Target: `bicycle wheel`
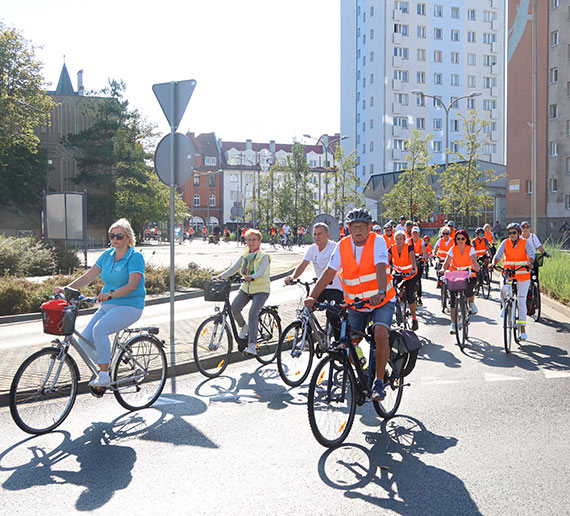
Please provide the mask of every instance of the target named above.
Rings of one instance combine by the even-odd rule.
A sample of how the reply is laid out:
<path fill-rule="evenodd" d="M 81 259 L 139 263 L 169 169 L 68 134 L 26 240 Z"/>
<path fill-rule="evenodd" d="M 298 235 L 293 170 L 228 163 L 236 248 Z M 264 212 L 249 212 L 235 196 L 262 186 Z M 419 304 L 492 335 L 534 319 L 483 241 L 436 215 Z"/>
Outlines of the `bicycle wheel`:
<path fill-rule="evenodd" d="M 489 270 L 486 267 L 483 273 L 483 278 L 482 288 L 484 296 L 488 300 L 490 296 L 491 286 L 491 279 Z"/>
<path fill-rule="evenodd" d="M 303 330 L 301 321 L 294 321 L 284 330 L 279 342 L 277 353 L 277 364 L 280 376 L 287 385 L 294 387 L 301 385 L 306 379 L 310 371 L 314 354 L 314 345 L 311 334 L 307 332 L 305 340 L 303 342 Z"/>
<path fill-rule="evenodd" d="M 44 348 L 32 354 L 20 365 L 11 383 L 9 403 L 12 417 L 19 428 L 27 433 L 39 435 L 52 431 L 64 421 L 73 407 L 77 394 L 79 374 L 77 366 L 73 358 L 66 354 L 63 360 L 59 359 L 60 350 L 56 348 Z"/>
<path fill-rule="evenodd" d="M 541 298 L 540 289 L 538 283 L 532 281 L 530 286 L 531 292 L 532 297 L 535 310 L 531 317 L 532 317 L 535 322 L 537 322 L 540 320 L 541 312 Z"/>
<path fill-rule="evenodd" d="M 209 378 L 214 378 L 220 375 L 226 368 L 229 363 L 232 349 L 232 338 L 227 323 L 222 323 L 222 318 L 219 314 L 208 318 L 201 323 L 196 332 L 194 339 L 193 350 L 194 360 L 200 372 L 205 376 Z"/>
<path fill-rule="evenodd" d="M 143 409 L 152 405 L 159 397 L 165 385 L 167 374 L 167 362 L 165 353 L 161 342 L 156 339 L 146 335 L 140 335 L 127 342 L 124 348 L 119 350 L 118 354 L 113 366 L 112 375 L 112 381 L 116 382 L 114 394 L 120 405 L 129 410 Z"/>
<path fill-rule="evenodd" d="M 384 400 L 380 401 L 373 401 L 373 405 L 378 415 L 384 419 L 390 419 L 396 414 L 402 399 L 404 383 L 404 379 L 402 376 L 398 376 L 394 371 L 392 364 L 388 361 L 383 379 L 385 387 L 386 396 Z M 371 365 L 370 369 L 373 375 L 375 370 L 375 365 Z"/>
<path fill-rule="evenodd" d="M 356 409 L 356 383 L 353 371 L 348 362 L 330 354 L 318 364 L 313 374 L 309 387 L 307 408 L 311 431 L 318 442 L 325 447 L 333 448 L 341 445 L 350 432 L 354 420 Z"/>
<path fill-rule="evenodd" d="M 447 288 L 446 284 L 442 280 L 441 291 L 441 300 L 442 312 L 445 313 L 448 303 L 447 304 L 448 299 Z"/>
<path fill-rule="evenodd" d="M 512 324 L 511 305 L 510 301 L 507 301 L 504 306 L 503 319 L 504 341 L 504 347 L 506 353 L 510 353 L 511 347 L 512 331 L 512 327 L 511 329 Z"/>
<path fill-rule="evenodd" d="M 463 350 L 466 344 L 467 338 L 467 327 L 468 323 L 467 318 L 468 318 L 467 311 L 468 309 L 467 304 L 467 300 L 462 292 L 457 297 L 456 301 L 455 316 L 454 320 L 456 328 L 456 340 L 459 347 Z"/>
<path fill-rule="evenodd" d="M 282 334 L 280 317 L 275 310 L 268 308 L 263 308 L 260 313 L 258 326 L 257 353 L 256 357 L 259 362 L 265 365 L 270 363 L 275 359 L 280 338 Z"/>
<path fill-rule="evenodd" d="M 395 307 L 395 320 L 397 325 L 399 326 L 403 326 L 404 322 L 404 317 L 402 312 L 401 301 L 402 300 L 397 299 Z"/>
<path fill-rule="evenodd" d="M 520 319 L 519 313 L 518 300 L 516 300 L 513 307 L 512 314 L 512 330 L 514 339 L 516 343 L 520 345 L 521 326 L 518 322 Z"/>

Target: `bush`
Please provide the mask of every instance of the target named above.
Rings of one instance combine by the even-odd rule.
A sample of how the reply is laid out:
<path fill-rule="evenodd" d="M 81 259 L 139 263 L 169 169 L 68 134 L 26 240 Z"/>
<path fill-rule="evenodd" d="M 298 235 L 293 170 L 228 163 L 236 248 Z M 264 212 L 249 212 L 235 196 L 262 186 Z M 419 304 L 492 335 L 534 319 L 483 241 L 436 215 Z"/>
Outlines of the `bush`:
<path fill-rule="evenodd" d="M 544 244 L 544 248 L 552 255 L 552 258 L 545 258 L 543 264 L 539 272 L 539 279 L 541 288 L 553 297 L 566 304 L 570 304 L 570 259 L 568 253 L 564 251 L 561 244 L 557 242 L 548 241 Z"/>
<path fill-rule="evenodd" d="M 55 252 L 56 260 L 56 265 L 58 272 L 69 273 L 82 266 L 81 260 L 79 258 L 77 254 L 77 250 L 74 246 L 68 247 L 61 245 L 55 245 L 53 248 Z"/>
<path fill-rule="evenodd" d="M 55 271 L 56 265 L 55 253 L 46 246 L 44 242 L 32 237 L 18 238 L 0 236 L 0 276 L 7 274 L 20 277 L 22 276 L 45 275 L 51 274 Z"/>

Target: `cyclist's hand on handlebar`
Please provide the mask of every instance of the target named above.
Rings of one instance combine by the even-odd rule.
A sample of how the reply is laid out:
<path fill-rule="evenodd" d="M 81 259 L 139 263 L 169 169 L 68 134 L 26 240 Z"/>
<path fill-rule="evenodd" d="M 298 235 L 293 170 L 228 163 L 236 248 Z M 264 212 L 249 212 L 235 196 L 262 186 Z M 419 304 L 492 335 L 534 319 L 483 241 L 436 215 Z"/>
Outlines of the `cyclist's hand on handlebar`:
<path fill-rule="evenodd" d="M 254 278 L 250 275 L 245 275 L 243 279 L 244 281 L 249 283 L 250 282 L 254 280 Z"/>
<path fill-rule="evenodd" d="M 379 293 L 369 298 L 369 304 L 374 305 L 378 305 L 383 301 L 386 296 L 386 294 L 384 293 Z"/>
<path fill-rule="evenodd" d="M 306 307 L 310 310 L 312 310 L 316 302 L 316 299 L 312 297 L 307 297 L 304 303 Z"/>
<path fill-rule="evenodd" d="M 61 287 L 58 286 L 54 287 L 54 294 L 64 294 L 64 287 Z"/>
<path fill-rule="evenodd" d="M 100 292 L 98 296 L 97 297 L 97 302 L 104 302 L 109 300 L 112 299 L 112 295 L 109 293 Z"/>
<path fill-rule="evenodd" d="M 286 285 L 290 285 L 292 283 L 293 279 L 293 277 L 291 276 L 287 276 L 289 277 L 286 277 L 284 281 Z"/>

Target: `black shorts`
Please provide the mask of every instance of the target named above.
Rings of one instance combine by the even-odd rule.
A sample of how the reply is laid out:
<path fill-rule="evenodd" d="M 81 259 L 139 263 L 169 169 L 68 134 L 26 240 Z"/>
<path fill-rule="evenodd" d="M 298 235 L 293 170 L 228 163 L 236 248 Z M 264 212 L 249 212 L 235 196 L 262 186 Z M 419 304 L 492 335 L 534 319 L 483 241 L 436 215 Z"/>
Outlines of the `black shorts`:
<path fill-rule="evenodd" d="M 403 281 L 401 285 L 405 285 L 406 300 L 408 305 L 412 304 L 416 302 L 416 289 L 418 280 L 420 276 L 419 272 L 417 272 L 416 275 L 410 278 Z"/>

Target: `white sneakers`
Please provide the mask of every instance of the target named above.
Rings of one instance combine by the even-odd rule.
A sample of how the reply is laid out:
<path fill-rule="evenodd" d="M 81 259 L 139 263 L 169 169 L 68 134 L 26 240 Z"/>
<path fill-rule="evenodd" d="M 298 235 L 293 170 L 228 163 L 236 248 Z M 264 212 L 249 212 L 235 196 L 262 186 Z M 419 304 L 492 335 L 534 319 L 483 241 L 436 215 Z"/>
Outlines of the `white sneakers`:
<path fill-rule="evenodd" d="M 471 314 L 477 314 L 478 312 L 478 310 L 475 304 L 475 302 L 471 302 L 470 305 L 470 310 Z"/>
<path fill-rule="evenodd" d="M 239 336 L 241 339 L 245 339 L 247 337 L 248 333 L 248 326 L 246 325 L 242 326 L 239 331 Z"/>
<path fill-rule="evenodd" d="M 244 349 L 243 353 L 245 354 L 252 355 L 258 355 L 256 345 L 257 344 L 251 343 Z"/>
<path fill-rule="evenodd" d="M 97 377 L 90 381 L 89 384 L 90 387 L 99 388 L 107 388 L 111 387 L 111 382 L 110 377 L 108 372 L 100 371 Z"/>

